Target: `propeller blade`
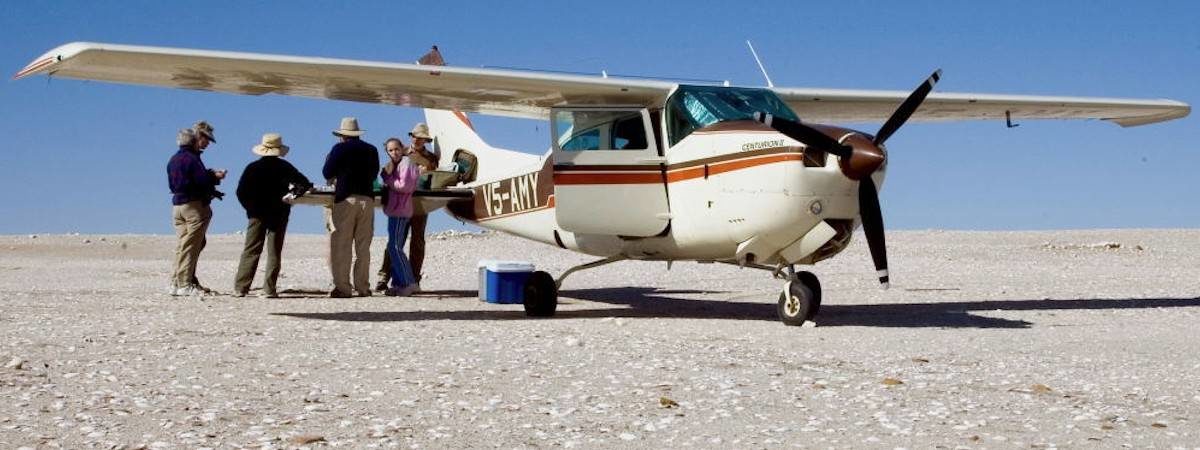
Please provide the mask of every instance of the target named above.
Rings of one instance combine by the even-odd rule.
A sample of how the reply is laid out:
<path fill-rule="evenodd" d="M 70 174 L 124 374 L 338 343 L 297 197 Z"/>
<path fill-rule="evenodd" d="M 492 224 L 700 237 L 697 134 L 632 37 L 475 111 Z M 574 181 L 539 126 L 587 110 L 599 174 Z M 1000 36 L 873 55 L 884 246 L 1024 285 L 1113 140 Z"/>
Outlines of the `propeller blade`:
<path fill-rule="evenodd" d="M 878 146 L 883 144 L 891 135 L 905 123 L 918 108 L 939 80 L 941 75 L 941 69 L 937 69 L 926 79 L 924 83 L 914 90 L 910 95 L 896 110 L 875 135 L 874 143 Z"/>
<path fill-rule="evenodd" d="M 771 114 L 766 114 L 759 112 L 754 114 L 754 120 L 764 124 L 791 138 L 815 149 L 827 152 L 847 159 L 852 153 L 852 148 L 839 143 L 822 132 L 798 122 L 775 117 Z"/>
<path fill-rule="evenodd" d="M 876 186 L 872 178 L 868 176 L 859 181 L 859 203 L 863 229 L 882 289 L 886 289 L 890 286 L 886 250 L 883 220 Z"/>

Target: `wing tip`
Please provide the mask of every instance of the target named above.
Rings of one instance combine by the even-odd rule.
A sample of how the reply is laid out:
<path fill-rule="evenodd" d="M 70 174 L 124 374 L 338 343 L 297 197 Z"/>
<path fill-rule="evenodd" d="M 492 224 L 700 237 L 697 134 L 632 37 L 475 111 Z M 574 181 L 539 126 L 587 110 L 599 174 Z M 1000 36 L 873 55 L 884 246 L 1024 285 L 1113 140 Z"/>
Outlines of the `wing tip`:
<path fill-rule="evenodd" d="M 13 75 L 12 80 L 18 80 L 39 73 L 60 59 L 57 57 L 45 57 L 38 59 L 24 67 L 24 68 Z"/>
<path fill-rule="evenodd" d="M 1170 106 L 1168 110 L 1155 114 L 1123 118 L 1111 118 L 1106 120 L 1117 124 L 1122 127 L 1131 127 L 1151 124 L 1183 118 L 1189 115 L 1191 111 L 1190 105 L 1180 102 L 1173 102 L 1177 104 Z"/>
<path fill-rule="evenodd" d="M 102 44 L 91 42 L 78 41 L 67 43 L 54 48 L 44 53 L 22 69 L 13 75 L 12 79 L 17 80 L 48 71 L 54 64 L 73 57 L 86 50 L 103 49 L 106 44 Z"/>

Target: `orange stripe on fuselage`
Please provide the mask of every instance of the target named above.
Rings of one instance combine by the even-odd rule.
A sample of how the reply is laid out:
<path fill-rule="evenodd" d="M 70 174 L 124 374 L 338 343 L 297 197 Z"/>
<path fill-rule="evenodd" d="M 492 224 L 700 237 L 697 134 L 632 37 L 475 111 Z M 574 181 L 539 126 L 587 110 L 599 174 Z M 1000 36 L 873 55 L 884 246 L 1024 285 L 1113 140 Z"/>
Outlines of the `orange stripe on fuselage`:
<path fill-rule="evenodd" d="M 658 172 L 648 173 L 598 172 L 587 173 L 556 172 L 553 177 L 555 184 L 572 185 L 631 184 L 657 184 L 663 181 Z M 786 153 L 761 156 L 715 163 L 707 165 L 707 175 L 709 176 L 781 162 L 792 161 L 803 161 L 803 153 Z M 672 170 L 667 173 L 667 182 L 671 183 L 705 177 L 705 165 L 686 167 Z"/>
<path fill-rule="evenodd" d="M 502 219 L 533 212 L 555 208 L 555 195 L 550 195 L 547 200 L 546 204 L 542 206 L 525 210 L 511 212 L 509 213 L 481 218 L 474 220 L 477 222 L 484 222 L 492 220 Z"/>
<path fill-rule="evenodd" d="M 759 166 L 778 162 L 793 161 L 803 161 L 803 154 L 797 153 L 790 153 L 788 154 L 780 154 L 734 161 L 710 165 L 709 172 L 710 176 L 717 174 Z"/>
<path fill-rule="evenodd" d="M 678 169 L 667 173 L 667 177 L 668 183 L 673 183 L 675 182 L 704 177 L 705 171 L 703 167 L 687 167 L 689 168 Z"/>
<path fill-rule="evenodd" d="M 617 172 L 599 173 L 588 173 L 556 172 L 553 176 L 553 180 L 556 185 L 582 185 L 605 184 L 661 184 L 663 181 L 662 176 L 659 172 L 645 173 L 621 173 Z"/>
<path fill-rule="evenodd" d="M 571 185 L 653 184 L 662 183 L 661 173 L 655 172 L 630 173 L 626 172 L 595 173 L 561 172 L 553 174 L 554 184 Z M 803 161 L 803 153 L 784 153 L 759 156 L 708 164 L 708 175 L 712 175 L 788 161 Z M 704 165 L 689 167 L 684 167 L 672 170 L 667 173 L 667 182 L 671 183 L 705 177 Z M 556 196 L 550 195 L 545 206 L 527 210 L 519 211 L 503 215 L 477 219 L 478 222 L 506 218 L 531 212 L 554 208 L 556 204 Z"/>

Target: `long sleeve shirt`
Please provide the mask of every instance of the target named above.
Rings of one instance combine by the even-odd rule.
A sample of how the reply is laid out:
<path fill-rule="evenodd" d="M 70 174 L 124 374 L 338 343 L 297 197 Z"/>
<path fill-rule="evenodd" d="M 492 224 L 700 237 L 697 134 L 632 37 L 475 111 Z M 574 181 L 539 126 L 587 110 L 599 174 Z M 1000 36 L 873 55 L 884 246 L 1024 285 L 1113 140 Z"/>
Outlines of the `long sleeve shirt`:
<path fill-rule="evenodd" d="M 434 150 L 429 150 L 424 146 L 415 148 L 410 145 L 408 147 L 410 150 L 409 156 L 412 160 L 412 163 L 416 165 L 420 168 L 421 173 L 436 170 L 440 159 L 440 151 Z"/>
<path fill-rule="evenodd" d="M 171 157 L 167 166 L 168 181 L 170 190 L 172 194 L 172 205 L 179 205 L 198 200 L 208 204 L 216 195 L 216 186 L 221 182 L 205 166 L 200 157 L 200 152 L 191 146 L 180 146 L 178 152 Z"/>
<path fill-rule="evenodd" d="M 374 182 L 380 169 L 379 158 L 379 153 L 376 147 L 357 138 L 350 138 L 333 146 L 326 159 L 322 172 L 325 179 L 335 179 L 335 190 L 334 203 L 339 202 L 352 195 L 372 196 L 374 192 Z"/>
<path fill-rule="evenodd" d="M 276 156 L 264 156 L 246 166 L 238 184 L 237 195 L 239 201 L 246 211 L 247 217 L 262 220 L 267 227 L 272 228 L 283 223 L 290 216 L 291 205 L 281 200 L 289 191 L 289 185 L 295 185 L 297 190 L 306 191 L 313 184 L 290 163 Z"/>
<path fill-rule="evenodd" d="M 384 170 L 381 174 L 384 186 L 388 190 L 387 201 L 384 207 L 384 214 L 390 217 L 411 217 L 413 213 L 412 193 L 416 190 L 418 177 L 420 169 L 410 158 L 404 157 L 389 174 Z"/>

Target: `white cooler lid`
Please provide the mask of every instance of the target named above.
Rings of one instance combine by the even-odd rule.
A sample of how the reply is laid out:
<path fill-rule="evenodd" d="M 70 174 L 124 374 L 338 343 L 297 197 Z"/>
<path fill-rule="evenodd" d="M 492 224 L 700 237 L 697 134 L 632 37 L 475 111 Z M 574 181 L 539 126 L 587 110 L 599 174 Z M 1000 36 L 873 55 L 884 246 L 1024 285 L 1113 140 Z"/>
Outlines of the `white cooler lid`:
<path fill-rule="evenodd" d="M 529 262 L 523 261 L 486 260 L 479 260 L 477 268 L 485 268 L 489 271 L 494 272 L 531 272 L 535 270 L 534 264 Z"/>

